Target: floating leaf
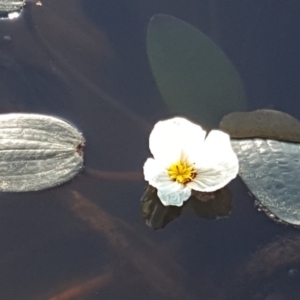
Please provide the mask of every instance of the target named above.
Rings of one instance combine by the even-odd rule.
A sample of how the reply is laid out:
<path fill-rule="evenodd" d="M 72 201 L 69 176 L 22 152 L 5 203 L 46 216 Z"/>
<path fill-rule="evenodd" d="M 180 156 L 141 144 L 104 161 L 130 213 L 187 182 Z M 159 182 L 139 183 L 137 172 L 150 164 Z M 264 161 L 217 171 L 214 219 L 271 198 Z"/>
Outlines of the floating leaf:
<path fill-rule="evenodd" d="M 243 113 L 239 112 L 230 114 L 224 117 L 220 124 L 220 128 L 236 138 L 244 138 L 239 140 L 235 139 L 231 141 L 234 150 L 238 155 L 240 167 L 239 174 L 252 193 L 269 212 L 285 222 L 296 225 L 300 225 L 300 190 L 299 186 L 300 164 L 300 143 L 291 143 L 294 142 L 300 142 L 300 121 L 287 114 L 279 111 L 271 110 L 258 110 L 256 111 Z M 250 137 L 258 137 L 253 139 L 247 139 Z"/>
<path fill-rule="evenodd" d="M 155 15 L 151 20 L 148 26 L 147 39 L 147 50 L 150 63 L 153 74 L 159 89 L 165 101 L 169 107 L 172 113 L 182 115 L 200 122 L 205 126 L 216 126 L 223 116 L 231 112 L 244 110 L 245 102 L 243 89 L 240 78 L 232 64 L 220 48 L 205 35 L 192 26 L 174 17 L 166 15 Z"/>
<path fill-rule="evenodd" d="M 232 145 L 234 150 L 239 158 L 240 168 L 239 174 L 254 196 L 271 212 L 279 218 L 288 223 L 296 225 L 300 225 L 300 190 L 299 186 L 300 170 L 300 144 L 260 139 L 251 139 L 247 140 L 232 140 Z"/>
<path fill-rule="evenodd" d="M 14 13 L 18 13 L 22 10 L 24 3 L 22 0 L 0 0 L 0 18 L 2 17 L 6 18 L 9 17 L 9 14 Z"/>
<path fill-rule="evenodd" d="M 220 123 L 220 128 L 229 134 L 233 138 L 264 138 L 278 140 L 297 142 L 300 142 L 300 122 L 293 117 L 283 112 L 274 110 L 257 110 L 250 112 L 235 112 L 225 116 Z"/>
<path fill-rule="evenodd" d="M 83 163 L 83 157 L 80 149 L 84 142 L 84 138 L 78 130 L 68 123 L 60 119 L 48 116 L 33 114 L 5 114 L 0 116 L 0 191 L 18 192 L 29 191 L 34 191 L 49 188 L 63 183 L 71 179 L 82 169 Z"/>

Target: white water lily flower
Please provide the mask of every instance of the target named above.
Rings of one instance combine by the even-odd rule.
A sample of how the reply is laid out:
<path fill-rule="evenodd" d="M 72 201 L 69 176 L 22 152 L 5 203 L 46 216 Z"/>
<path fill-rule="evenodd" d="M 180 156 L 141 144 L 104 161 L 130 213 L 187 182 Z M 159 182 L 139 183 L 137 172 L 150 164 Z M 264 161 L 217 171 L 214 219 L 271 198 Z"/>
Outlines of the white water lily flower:
<path fill-rule="evenodd" d="M 212 130 L 206 138 L 206 132 L 199 126 L 183 118 L 177 117 L 159 122 L 154 126 L 149 138 L 149 148 L 154 158 L 148 158 L 144 165 L 144 175 L 145 179 L 149 184 L 157 189 L 157 194 L 161 201 L 165 205 L 182 206 L 184 202 L 190 197 L 192 190 L 204 192 L 213 192 L 223 187 L 236 177 L 238 170 L 238 160 L 236 155 L 232 149 L 229 135 L 219 130 Z"/>

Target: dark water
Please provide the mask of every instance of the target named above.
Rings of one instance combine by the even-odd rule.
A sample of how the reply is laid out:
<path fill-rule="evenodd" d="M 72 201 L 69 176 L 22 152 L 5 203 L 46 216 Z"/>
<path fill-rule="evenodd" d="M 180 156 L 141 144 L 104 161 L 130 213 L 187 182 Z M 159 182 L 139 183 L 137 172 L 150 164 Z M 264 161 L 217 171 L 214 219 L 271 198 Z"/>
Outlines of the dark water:
<path fill-rule="evenodd" d="M 129 173 L 124 180 L 116 176 L 122 172 L 141 172 L 144 161 L 149 156 L 148 137 L 151 128 L 156 121 L 169 115 L 152 78 L 147 60 L 145 42 L 147 22 L 154 13 L 166 13 L 180 18 L 196 26 L 213 39 L 229 56 L 244 81 L 249 109 L 266 108 L 279 109 L 300 119 L 300 59 L 299 18 L 300 4 L 296 1 L 286 1 L 158 0 L 44 0 L 41 7 L 29 2 L 19 19 L 0 22 L 0 68 L 1 112 L 35 112 L 55 115 L 71 121 L 83 132 L 87 142 L 85 149 L 85 171 L 68 184 L 51 190 L 36 193 L 0 194 L 0 300 L 50 299 L 55 300 L 82 299 L 139 299 L 286 300 L 300 299 L 300 245 L 299 230 L 276 223 L 254 207 L 254 201 L 239 178 L 229 185 L 233 197 L 233 209 L 230 217 L 217 220 L 205 220 L 188 211 L 161 230 L 155 231 L 145 225 L 140 213 L 139 200 L 147 184 Z M 117 173 L 102 174 L 101 178 L 87 174 L 90 169 Z"/>

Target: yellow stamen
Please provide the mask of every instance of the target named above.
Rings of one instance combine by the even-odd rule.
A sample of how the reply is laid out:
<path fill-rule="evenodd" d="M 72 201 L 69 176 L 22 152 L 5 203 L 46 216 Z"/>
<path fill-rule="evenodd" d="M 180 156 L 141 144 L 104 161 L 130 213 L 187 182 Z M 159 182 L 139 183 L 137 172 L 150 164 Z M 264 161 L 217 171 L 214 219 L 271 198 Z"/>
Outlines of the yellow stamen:
<path fill-rule="evenodd" d="M 171 165 L 168 170 L 168 174 L 172 180 L 176 181 L 180 183 L 185 184 L 191 181 L 195 178 L 196 174 L 194 167 L 186 162 L 184 162 L 178 161 L 180 162 Z"/>

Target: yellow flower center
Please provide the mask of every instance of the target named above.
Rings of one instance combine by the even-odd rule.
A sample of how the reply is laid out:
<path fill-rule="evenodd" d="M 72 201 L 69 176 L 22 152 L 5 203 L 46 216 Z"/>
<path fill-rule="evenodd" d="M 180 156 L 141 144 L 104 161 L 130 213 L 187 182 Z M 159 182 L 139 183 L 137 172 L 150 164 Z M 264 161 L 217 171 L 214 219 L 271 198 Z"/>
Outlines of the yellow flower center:
<path fill-rule="evenodd" d="M 171 165 L 168 170 L 168 174 L 172 180 L 176 181 L 182 184 L 185 184 L 192 181 L 195 178 L 196 174 L 194 167 L 186 162 L 181 162 L 181 161 L 177 163 Z"/>

